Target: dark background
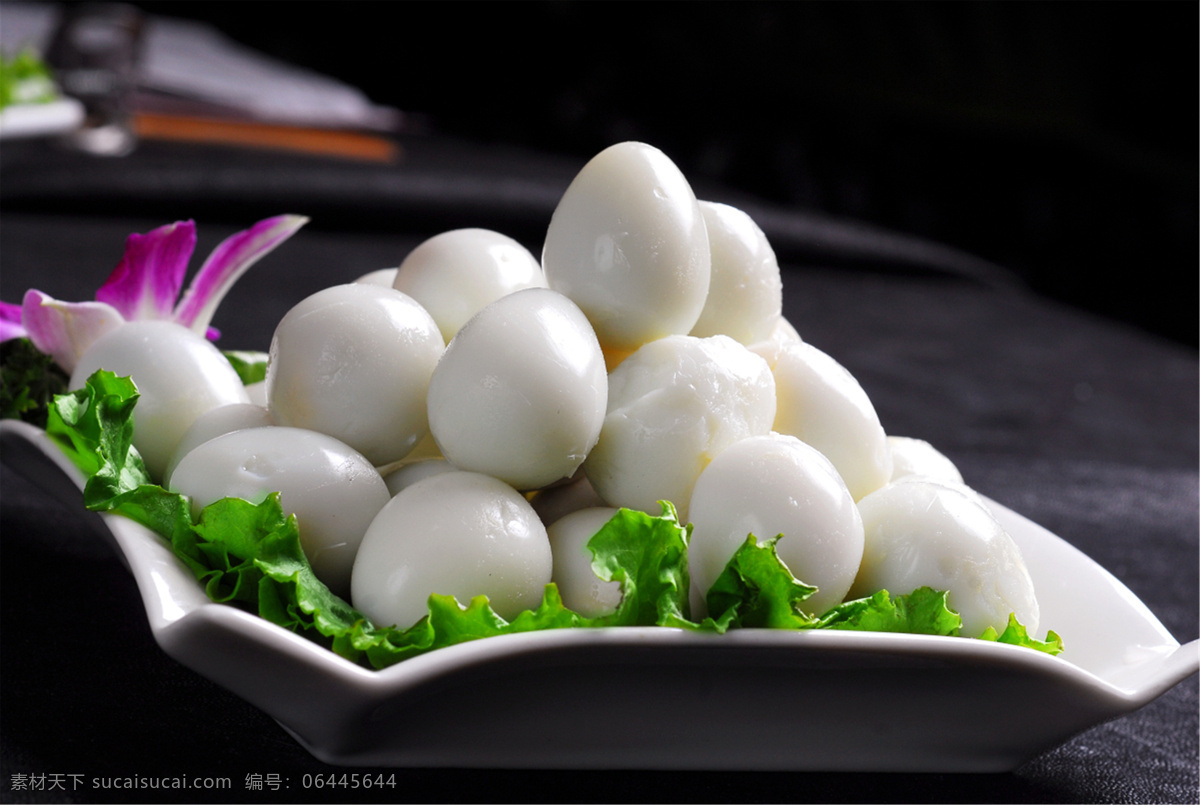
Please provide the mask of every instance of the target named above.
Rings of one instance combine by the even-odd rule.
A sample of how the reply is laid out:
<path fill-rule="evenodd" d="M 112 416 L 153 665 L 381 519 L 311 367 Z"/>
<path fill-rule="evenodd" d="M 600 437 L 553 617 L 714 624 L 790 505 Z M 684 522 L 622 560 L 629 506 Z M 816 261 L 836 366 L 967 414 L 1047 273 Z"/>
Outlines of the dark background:
<path fill-rule="evenodd" d="M 65 299 L 86 299 L 119 258 L 123 236 L 194 215 L 202 239 L 192 266 L 224 237 L 271 213 L 301 211 L 314 221 L 240 282 L 221 308 L 222 344 L 265 349 L 274 324 L 296 300 L 331 283 L 395 262 L 440 224 L 513 223 L 534 247 L 571 172 L 613 141 L 636 136 L 668 151 L 696 186 L 723 184 L 764 199 L 787 248 L 784 309 L 804 334 L 860 378 L 890 432 L 928 439 L 953 458 L 973 487 L 1053 531 L 1113 572 L 1182 641 L 1197 636 L 1197 426 L 1196 206 L 1197 4 L 1185 3 L 468 4 L 142 3 L 147 11 L 209 20 L 252 47 L 360 85 L 377 101 L 422 114 L 431 134 L 403 137 L 406 159 L 389 166 L 147 140 L 125 160 L 107 160 L 33 141 L 0 147 L 4 299 L 32 285 Z M 301 800 L 301 792 L 246 792 L 245 774 L 329 772 L 260 711 L 158 649 L 121 562 L 76 513 L 26 483 L 23 462 L 5 455 L 2 483 L 0 799 L 129 801 L 130 791 L 13 792 L 16 772 L 233 774 L 241 800 Z M 402 787 L 360 795 L 311 789 L 308 799 L 607 801 L 1197 802 L 1197 688 L 1195 676 L 1137 712 L 1091 729 L 1007 774 L 896 774 L 398 769 Z M 977 267 L 935 248 L 896 255 L 865 227 L 843 227 L 803 257 L 822 215 L 867 222 L 962 249 L 1010 269 L 1046 292 L 1162 336 L 973 278 Z"/>
<path fill-rule="evenodd" d="M 780 205 L 868 222 L 956 247 L 1011 269 L 1044 294 L 1193 346 L 1197 346 L 1198 8 L 1195 2 L 941 2 L 605 3 L 593 2 L 465 3 L 287 3 L 135 2 L 149 13 L 207 20 L 232 37 L 265 53 L 329 74 L 361 88 L 375 101 L 419 114 L 430 132 L 492 143 L 523 145 L 582 162 L 612 142 L 638 138 L 664 149 L 694 182 L 718 182 Z"/>

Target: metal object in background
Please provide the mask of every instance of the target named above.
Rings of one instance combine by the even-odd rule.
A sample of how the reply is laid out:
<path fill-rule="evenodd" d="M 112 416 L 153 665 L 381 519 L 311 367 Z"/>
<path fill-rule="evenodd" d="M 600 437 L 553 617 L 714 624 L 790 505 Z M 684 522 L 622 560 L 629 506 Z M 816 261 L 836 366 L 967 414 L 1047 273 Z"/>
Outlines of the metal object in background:
<path fill-rule="evenodd" d="M 143 17 L 135 7 L 120 4 L 67 5 L 47 51 L 47 60 L 54 69 L 64 92 L 82 102 L 86 110 L 85 125 L 65 137 L 67 144 L 93 154 L 111 156 L 124 156 L 135 148 L 137 139 L 133 129 L 130 99 L 135 85 L 135 70 L 139 56 Z"/>

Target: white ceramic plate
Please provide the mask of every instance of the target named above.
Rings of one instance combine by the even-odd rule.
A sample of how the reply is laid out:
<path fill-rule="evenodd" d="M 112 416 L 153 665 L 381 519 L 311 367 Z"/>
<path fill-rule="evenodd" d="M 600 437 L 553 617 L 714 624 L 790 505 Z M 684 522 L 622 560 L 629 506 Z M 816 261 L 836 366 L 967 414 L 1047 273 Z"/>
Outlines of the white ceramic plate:
<path fill-rule="evenodd" d="M 1200 640 L 1180 646 L 1145 605 L 1114 577 L 1071 545 L 1012 511 L 993 503 L 997 514 L 1022 549 L 1039 595 L 1043 621 L 1065 637 L 1066 650 L 1059 658 L 1008 645 L 958 638 L 841 632 L 744 630 L 717 637 L 651 627 L 553 631 L 485 639 L 433 652 L 378 672 L 357 666 L 294 634 L 230 606 L 213 604 L 159 537 L 121 516 L 101 515 L 140 588 L 152 632 L 166 653 L 269 713 L 315 756 L 329 763 L 361 765 L 566 768 L 734 769 L 995 772 L 1009 770 L 1091 726 L 1138 709 L 1200 668 Z M 5 459 L 44 487 L 81 476 L 39 429 L 14 421 L 0 422 Z"/>
<path fill-rule="evenodd" d="M 48 103 L 15 104 L 0 111 L 0 139 L 12 139 L 48 136 L 73 131 L 83 123 L 85 116 L 84 106 L 74 98 L 62 98 Z"/>

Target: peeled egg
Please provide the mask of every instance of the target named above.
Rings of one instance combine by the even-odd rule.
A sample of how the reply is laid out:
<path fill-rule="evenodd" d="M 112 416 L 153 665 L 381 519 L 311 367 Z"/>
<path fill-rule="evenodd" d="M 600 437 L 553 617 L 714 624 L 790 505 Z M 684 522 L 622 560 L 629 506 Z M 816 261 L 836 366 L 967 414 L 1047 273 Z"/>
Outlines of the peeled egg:
<path fill-rule="evenodd" d="M 727 335 L 744 344 L 751 345 L 770 337 L 782 311 L 782 281 L 776 257 L 765 235 L 748 214 L 732 206 L 700 200 L 700 206 L 706 225 L 711 255 L 711 279 L 704 309 L 690 333 L 700 337 L 722 334 Z"/>
<path fill-rule="evenodd" d="M 423 461 L 427 459 L 445 459 L 431 434 L 427 433 L 403 458 L 379 467 L 381 474 L 385 475 L 409 463 Z"/>
<path fill-rule="evenodd" d="M 268 404 L 265 379 L 245 386 L 246 392 L 251 403 L 266 408 Z"/>
<path fill-rule="evenodd" d="M 251 427 L 263 427 L 276 424 L 265 406 L 249 403 L 236 403 L 212 409 L 199 416 L 182 436 L 163 475 L 163 486 L 169 485 L 171 476 L 179 461 L 191 450 L 209 440 L 223 434 Z"/>
<path fill-rule="evenodd" d="M 385 268 L 371 271 L 358 277 L 354 281 L 355 283 L 372 284 L 387 287 L 393 287 L 394 280 L 397 272 L 397 268 Z"/>
<path fill-rule="evenodd" d="M 925 440 L 910 437 L 888 436 L 888 442 L 893 460 L 892 481 L 913 475 L 957 483 L 963 483 L 963 476 L 951 460 Z"/>
<path fill-rule="evenodd" d="M 364 537 L 355 562 L 351 586 L 353 604 L 379 626 L 396 625 L 405 629 L 428 613 L 427 601 L 431 594 L 452 595 L 465 605 L 475 596 L 486 595 L 496 613 L 509 620 L 523 610 L 537 607 L 552 573 L 552 553 L 545 528 L 525 498 L 500 480 L 478 473 L 458 471 L 432 475 L 404 489 L 381 509 Z"/>
<path fill-rule="evenodd" d="M 426 458 L 413 461 L 407 461 L 383 475 L 390 494 L 394 496 L 404 489 L 416 482 L 432 475 L 453 471 L 455 467 L 443 458 Z"/>
<path fill-rule="evenodd" d="M 390 497 L 386 485 L 369 461 L 352 448 L 325 434 L 289 427 L 267 426 L 231 432 L 202 443 L 182 457 L 172 474 L 171 489 L 190 497 L 196 510 L 225 497 L 239 497 L 258 504 L 272 492 L 279 492 L 283 512 L 296 514 L 302 547 L 316 575 L 338 595 L 348 596 L 353 561 L 368 526 Z"/>
<path fill-rule="evenodd" d="M 406 456 L 427 433 L 426 392 L 434 369 L 445 347 L 435 322 L 417 302 L 397 290 L 367 283 L 353 283 L 330 287 L 307 297 L 290 310 L 277 325 L 271 344 L 266 378 L 269 408 L 279 424 L 319 431 L 331 435 L 359 451 L 378 467 Z"/>
<path fill-rule="evenodd" d="M 688 333 L 699 318 L 709 291 L 711 258 L 704 219 L 694 193 L 681 172 L 662 151 L 641 142 L 626 142 L 613 145 L 593 157 L 573 180 L 554 211 L 545 240 L 542 263 L 549 287 L 570 297 L 587 314 L 605 351 L 624 352 L 667 335 Z"/>
<path fill-rule="evenodd" d="M 781 354 L 789 345 L 802 343 L 803 340 L 795 328 L 782 314 L 775 322 L 767 336 L 760 340 L 747 345 L 752 351 L 764 358 L 773 370 Z"/>
<path fill-rule="evenodd" d="M 566 607 L 587 617 L 599 617 L 610 614 L 618 607 L 622 598 L 619 581 L 602 581 L 591 568 L 592 554 L 587 545 L 590 540 L 619 510 L 607 507 L 598 507 L 578 510 L 555 521 L 547 530 L 553 557 L 553 572 L 552 579 L 557 586 Z"/>
<path fill-rule="evenodd" d="M 246 390 L 232 365 L 211 342 L 184 326 L 166 320 L 136 320 L 125 323 L 102 336 L 81 356 L 70 378 L 70 388 L 82 388 L 91 374 L 100 369 L 131 377 L 140 394 L 133 413 L 134 428 L 133 441 L 153 478 L 161 479 L 180 439 L 196 419 L 207 411 L 224 405 L 250 402 Z"/>
<path fill-rule="evenodd" d="M 531 504 L 544 523 L 549 525 L 570 513 L 585 508 L 604 507 L 605 503 L 595 491 L 583 472 L 578 472 L 569 482 L 555 485 L 538 491 L 529 498 Z"/>
<path fill-rule="evenodd" d="M 694 528 L 689 548 L 692 616 L 701 616 L 706 612 L 704 597 L 735 552 L 752 533 L 760 542 L 781 535 L 776 544 L 776 553 L 797 579 L 819 589 L 800 606 L 811 615 L 820 615 L 843 601 L 855 578 L 863 555 L 864 537 L 862 518 L 841 476 L 823 454 L 796 438 L 775 433 L 741 440 L 718 455 L 700 475 L 693 490 L 688 514 Z"/>
<path fill-rule="evenodd" d="M 773 368 L 778 397 L 778 407 L 774 424 L 774 431 L 796 436 L 821 451 L 833 462 L 856 500 L 886 484 L 892 475 L 892 459 L 886 435 L 873 405 L 858 381 L 836 360 L 810 344 L 801 342 L 789 345 L 781 351 Z"/>
<path fill-rule="evenodd" d="M 633 508 L 657 515 L 660 500 L 672 501 L 684 521 L 693 485 L 703 469 L 720 452 L 741 439 L 769 432 L 775 415 L 775 385 L 766 361 L 726 335 L 704 338 L 677 334 L 646 344 L 623 361 L 609 376 L 609 400 L 600 439 L 584 464 L 587 477 L 597 493 L 609 506 Z"/>
<path fill-rule="evenodd" d="M 517 241 L 498 232 L 479 228 L 467 228 L 444 232 L 427 239 L 410 252 L 396 272 L 392 286 L 417 300 L 436 321 L 447 344 L 472 316 L 488 304 L 515 291 L 535 287 L 547 287 L 539 260 Z"/>
<path fill-rule="evenodd" d="M 905 594 L 923 586 L 947 592 L 947 604 L 962 616 L 962 635 L 977 638 L 989 625 L 1002 633 L 1013 612 L 1032 636 L 1039 625 L 1039 608 L 1031 579 L 1017 545 L 978 497 L 953 485 L 913 477 L 886 486 L 859 500 L 865 535 L 863 561 L 849 596 L 862 598 L 884 588 L 895 595 Z"/>
<path fill-rule="evenodd" d="M 429 384 L 428 413 L 431 432 L 444 457 L 460 469 L 490 474 L 521 490 L 536 489 L 573 475 L 597 440 L 604 416 L 608 385 L 603 356 L 591 326 L 576 305 L 564 296 L 549 289 L 533 288 L 512 293 L 485 307 L 461 329 L 447 348 Z"/>

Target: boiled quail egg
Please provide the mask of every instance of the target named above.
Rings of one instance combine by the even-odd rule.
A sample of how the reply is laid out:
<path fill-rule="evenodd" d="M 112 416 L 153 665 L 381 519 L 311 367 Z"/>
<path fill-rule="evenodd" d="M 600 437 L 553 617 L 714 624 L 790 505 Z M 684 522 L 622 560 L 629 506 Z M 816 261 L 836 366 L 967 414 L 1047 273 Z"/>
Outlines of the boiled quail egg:
<path fill-rule="evenodd" d="M 592 554 L 587 545 L 590 540 L 619 510 L 608 507 L 598 507 L 578 510 L 555 521 L 547 530 L 553 557 L 553 580 L 557 586 L 566 607 L 587 617 L 599 617 L 610 614 L 616 610 L 622 599 L 619 581 L 601 581 L 592 568 Z"/>
<path fill-rule="evenodd" d="M 660 499 L 675 503 L 681 519 L 687 519 L 686 505 L 697 477 L 716 455 L 742 438 L 769 433 L 775 414 L 775 384 L 766 361 L 728 336 L 697 337 L 677 334 L 646 344 L 623 361 L 609 376 L 609 400 L 600 439 L 584 464 L 591 486 L 608 505 L 658 514 Z"/>
<path fill-rule="evenodd" d="M 70 388 L 82 388 L 91 374 L 100 369 L 131 377 L 140 395 L 133 413 L 133 444 L 141 455 L 152 478 L 162 478 L 179 441 L 190 426 L 203 413 L 224 405 L 250 402 L 244 386 L 230 363 L 211 342 L 184 326 L 166 320 L 136 320 L 125 323 L 102 336 L 81 356 L 70 378 Z"/>
<path fill-rule="evenodd" d="M 780 352 L 773 369 L 778 395 L 778 406 L 773 430 L 796 436 L 824 453 L 839 471 L 856 500 L 886 484 L 892 473 L 892 459 L 885 432 L 874 407 L 867 394 L 852 374 L 828 354 L 810 344 L 802 342 L 790 344 Z"/>
<path fill-rule="evenodd" d="M 977 638 L 989 625 L 1002 633 L 1013 613 L 1032 635 L 1038 627 L 1040 613 L 1033 584 L 1018 547 L 978 496 L 949 484 L 912 477 L 886 485 L 858 502 L 864 525 L 864 549 L 861 567 L 850 593 L 852 597 L 869 596 L 881 588 L 900 595 L 924 586 L 947 592 L 947 605 L 962 616 L 962 634 Z"/>
<path fill-rule="evenodd" d="M 523 496 L 497 478 L 473 472 L 456 471 L 432 475 L 405 488 L 381 509 L 364 536 L 355 564 L 351 586 L 353 604 L 379 626 L 395 625 L 406 629 L 428 613 L 428 598 L 434 594 L 454 596 L 465 606 L 475 596 L 486 595 L 493 609 L 502 617 L 511 619 L 522 611 L 537 606 L 552 575 L 552 556 L 546 529 Z"/>
<path fill-rule="evenodd" d="M 418 301 L 434 317 L 447 344 L 472 316 L 488 304 L 510 293 L 527 288 L 547 286 L 539 260 L 516 240 L 498 232 L 480 228 L 467 228 L 443 232 L 424 241 L 405 257 L 394 275 L 393 286 Z"/>
<path fill-rule="evenodd" d="M 753 534 L 759 541 L 779 536 L 775 551 L 796 579 L 818 590 L 800 605 L 808 613 L 816 616 L 841 603 L 855 578 L 862 557 L 864 541 L 862 518 L 843 480 L 828 459 L 817 450 L 792 436 L 770 434 L 741 440 L 719 454 L 697 478 L 688 510 L 693 529 L 689 551 L 692 615 L 705 613 L 704 597 L 737 549 Z"/>
<path fill-rule="evenodd" d="M 441 335 L 431 316 L 412 298 L 394 289 L 366 283 L 352 283 L 325 288 L 298 303 L 279 321 L 272 340 L 266 378 L 269 409 L 279 424 L 319 431 L 331 435 L 362 453 L 377 467 L 405 457 L 428 432 L 426 394 L 433 371 L 445 348 Z"/>
<path fill-rule="evenodd" d="M 215 408 L 199 416 L 184 434 L 173 453 L 163 477 L 163 485 L 168 486 L 175 466 L 191 450 L 209 440 L 221 435 L 250 427 L 263 427 L 276 424 L 265 406 L 248 403 L 236 403 Z"/>
<path fill-rule="evenodd" d="M 429 383 L 428 414 L 432 435 L 445 458 L 460 469 L 490 474 L 521 490 L 537 489 L 573 475 L 597 441 L 604 417 L 608 385 L 603 356 L 591 326 L 577 306 L 563 295 L 549 289 L 533 288 L 514 292 L 485 307 L 462 328 L 448 346 Z"/>
<path fill-rule="evenodd" d="M 257 503 L 278 491 L 283 512 L 296 514 L 301 545 L 316 575 L 337 594 L 347 596 L 350 590 L 350 575 L 358 547 L 368 526 L 390 497 L 386 485 L 371 463 L 358 452 L 326 434 L 291 427 L 268 426 L 233 431 L 202 443 L 182 457 L 172 473 L 171 489 L 189 497 L 196 511 L 224 497 L 238 497 Z"/>
<path fill-rule="evenodd" d="M 549 287 L 575 300 L 591 322 L 604 349 L 616 353 L 632 351 L 644 343 L 672 334 L 687 334 L 699 318 L 709 291 L 711 260 L 707 232 L 698 201 L 682 173 L 662 151 L 644 143 L 626 142 L 607 147 L 584 166 L 565 192 L 555 210 L 545 238 L 542 263 Z"/>
<path fill-rule="evenodd" d="M 727 335 L 744 344 L 751 345 L 770 337 L 782 312 L 782 280 L 775 254 L 763 232 L 746 212 L 729 205 L 705 201 L 699 201 L 711 249 L 711 279 L 706 302 L 699 319 L 690 332 L 699 337 L 722 334 Z"/>

